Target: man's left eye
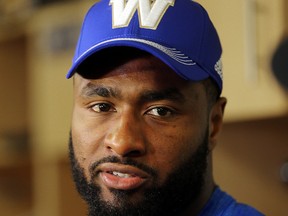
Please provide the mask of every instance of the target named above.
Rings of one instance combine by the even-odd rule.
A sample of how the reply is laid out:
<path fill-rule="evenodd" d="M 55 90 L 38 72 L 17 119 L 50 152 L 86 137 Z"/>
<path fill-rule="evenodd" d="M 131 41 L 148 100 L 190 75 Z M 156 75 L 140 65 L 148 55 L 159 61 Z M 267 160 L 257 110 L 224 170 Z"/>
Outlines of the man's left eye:
<path fill-rule="evenodd" d="M 148 111 L 147 114 L 148 114 L 161 117 L 168 117 L 172 115 L 173 113 L 174 112 L 170 109 L 163 107 L 158 107 L 154 108 Z"/>

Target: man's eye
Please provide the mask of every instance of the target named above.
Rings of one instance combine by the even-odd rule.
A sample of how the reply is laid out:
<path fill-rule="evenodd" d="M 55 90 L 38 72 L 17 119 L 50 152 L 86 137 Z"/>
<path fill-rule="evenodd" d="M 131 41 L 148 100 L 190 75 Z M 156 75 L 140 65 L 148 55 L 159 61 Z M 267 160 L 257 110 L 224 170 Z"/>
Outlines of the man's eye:
<path fill-rule="evenodd" d="M 163 107 L 157 107 L 152 109 L 148 112 L 146 113 L 148 114 L 161 117 L 170 117 L 173 113 L 170 109 Z"/>
<path fill-rule="evenodd" d="M 112 111 L 112 106 L 110 104 L 104 103 L 98 103 L 100 104 L 96 104 L 91 107 L 91 109 L 95 112 L 99 112 L 97 113 L 104 112 L 108 112 Z"/>

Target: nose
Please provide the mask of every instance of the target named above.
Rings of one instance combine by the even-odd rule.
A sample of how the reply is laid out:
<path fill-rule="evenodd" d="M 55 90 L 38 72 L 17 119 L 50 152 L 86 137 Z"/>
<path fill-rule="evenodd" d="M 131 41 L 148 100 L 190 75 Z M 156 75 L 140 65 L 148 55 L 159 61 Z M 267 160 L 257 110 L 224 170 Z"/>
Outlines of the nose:
<path fill-rule="evenodd" d="M 119 156 L 124 157 L 138 157 L 144 155 L 146 151 L 146 146 L 144 132 L 142 128 L 140 119 L 132 115 L 127 114 L 123 114 L 119 118 L 113 121 L 108 133 L 105 138 L 105 145 L 108 150 Z"/>

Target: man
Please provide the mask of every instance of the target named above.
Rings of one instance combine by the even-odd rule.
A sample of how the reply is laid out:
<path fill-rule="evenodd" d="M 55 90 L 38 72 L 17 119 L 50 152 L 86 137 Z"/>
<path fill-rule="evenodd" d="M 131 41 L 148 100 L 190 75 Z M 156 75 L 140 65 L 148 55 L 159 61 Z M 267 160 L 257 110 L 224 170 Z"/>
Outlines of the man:
<path fill-rule="evenodd" d="M 79 192 L 88 205 L 89 216 L 178 215 L 188 216 L 233 215 L 257 216 L 262 214 L 251 207 L 237 203 L 232 197 L 221 191 L 214 182 L 212 174 L 212 151 L 216 144 L 217 137 L 221 128 L 226 99 L 220 96 L 222 89 L 221 46 L 217 33 L 205 10 L 197 3 L 190 0 L 110 0 L 102 0 L 94 5 L 86 15 L 81 32 L 72 66 L 66 78 L 74 77 L 74 105 L 70 143 L 70 156 L 75 183 Z"/>

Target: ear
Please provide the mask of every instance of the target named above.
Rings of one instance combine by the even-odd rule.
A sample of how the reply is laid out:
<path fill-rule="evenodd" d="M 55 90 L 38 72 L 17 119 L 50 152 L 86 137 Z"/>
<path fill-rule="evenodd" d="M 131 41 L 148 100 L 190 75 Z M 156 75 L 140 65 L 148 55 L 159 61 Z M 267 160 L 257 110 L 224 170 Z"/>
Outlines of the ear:
<path fill-rule="evenodd" d="M 227 101 L 227 99 L 222 97 L 217 100 L 217 101 L 213 106 L 211 109 L 209 117 L 209 149 L 210 151 L 216 146 L 217 142 L 217 137 L 219 133 L 221 130 L 223 122 L 224 112 Z"/>

